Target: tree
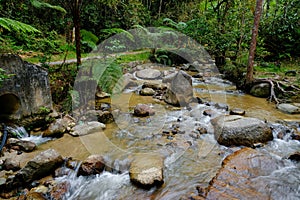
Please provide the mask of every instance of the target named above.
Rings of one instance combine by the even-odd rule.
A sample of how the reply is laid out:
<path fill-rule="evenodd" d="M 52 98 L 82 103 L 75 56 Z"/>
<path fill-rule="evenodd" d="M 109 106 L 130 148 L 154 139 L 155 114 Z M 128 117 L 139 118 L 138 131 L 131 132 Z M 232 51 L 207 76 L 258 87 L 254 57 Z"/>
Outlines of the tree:
<path fill-rule="evenodd" d="M 254 23 L 252 31 L 252 35 L 250 47 L 249 54 L 247 69 L 245 84 L 246 87 L 250 85 L 253 81 L 253 73 L 254 59 L 256 47 L 258 32 L 259 24 L 262 11 L 262 6 L 263 0 L 257 0 L 256 2 L 256 6 L 254 19 Z"/>
<path fill-rule="evenodd" d="M 83 2 L 82 0 L 62 0 L 61 2 L 67 10 L 71 12 L 73 23 L 75 30 L 75 38 L 76 52 L 77 66 L 78 68 L 80 64 L 81 66 L 81 45 L 80 26 L 80 22 L 81 24 L 80 18 L 81 10 Z"/>

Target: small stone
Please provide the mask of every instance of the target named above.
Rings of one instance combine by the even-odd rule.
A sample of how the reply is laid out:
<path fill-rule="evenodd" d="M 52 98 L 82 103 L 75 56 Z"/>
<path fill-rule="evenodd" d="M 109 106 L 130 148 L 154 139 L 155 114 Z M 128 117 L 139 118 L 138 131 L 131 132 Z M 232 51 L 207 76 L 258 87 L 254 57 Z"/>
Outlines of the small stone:
<path fill-rule="evenodd" d="M 297 152 L 293 154 L 288 157 L 289 160 L 290 158 L 290 160 L 299 162 L 300 160 L 300 152 Z"/>
<path fill-rule="evenodd" d="M 245 110 L 243 110 L 238 108 L 235 108 L 231 109 L 229 114 L 232 115 L 241 115 L 241 116 L 245 115 Z"/>
<path fill-rule="evenodd" d="M 152 96 L 156 93 L 155 92 L 152 88 L 144 88 L 140 91 L 140 95 L 147 96 Z"/>
<path fill-rule="evenodd" d="M 11 158 L 7 158 L 4 162 L 3 164 L 3 168 L 8 171 L 10 170 L 15 171 L 19 171 L 17 170 L 21 169 L 20 167 L 20 163 L 15 160 Z"/>
<path fill-rule="evenodd" d="M 198 130 L 200 134 L 207 134 L 207 129 L 204 127 L 198 127 L 197 130 Z"/>
<path fill-rule="evenodd" d="M 211 109 L 208 109 L 203 111 L 203 115 L 211 117 L 212 116 L 216 114 L 217 112 Z"/>
<path fill-rule="evenodd" d="M 149 105 L 143 104 L 137 104 L 135 108 L 134 109 L 134 115 L 142 117 L 147 116 L 151 116 L 155 114 L 155 112 Z"/>
<path fill-rule="evenodd" d="M 90 175 L 99 174 L 104 170 L 105 166 L 103 157 L 100 155 L 90 155 L 81 165 L 79 171 L 79 175 Z"/>

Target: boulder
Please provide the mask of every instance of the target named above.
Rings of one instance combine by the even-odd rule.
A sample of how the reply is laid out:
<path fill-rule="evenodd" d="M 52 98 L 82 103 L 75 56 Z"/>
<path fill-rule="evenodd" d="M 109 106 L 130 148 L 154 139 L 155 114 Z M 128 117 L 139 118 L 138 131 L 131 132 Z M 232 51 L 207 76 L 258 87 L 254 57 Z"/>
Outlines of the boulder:
<path fill-rule="evenodd" d="M 250 93 L 252 95 L 258 97 L 266 98 L 270 96 L 270 84 L 268 83 L 258 83 L 260 84 L 256 84 L 251 88 Z"/>
<path fill-rule="evenodd" d="M 147 96 L 152 96 L 156 93 L 155 92 L 152 88 L 144 88 L 140 91 L 140 95 Z"/>
<path fill-rule="evenodd" d="M 81 136 L 93 133 L 99 131 L 101 131 L 106 128 L 105 124 L 95 121 L 91 121 L 93 122 L 89 122 L 77 125 L 71 129 L 70 134 L 73 136 Z"/>
<path fill-rule="evenodd" d="M 164 81 L 169 83 L 170 85 L 165 94 L 164 93 L 164 98 L 165 102 L 175 106 L 185 106 L 191 102 L 192 102 L 193 98 L 193 96 L 192 77 L 186 73 L 182 71 L 180 71 L 174 75 L 171 75 L 164 80 Z"/>
<path fill-rule="evenodd" d="M 136 76 L 141 79 L 145 79 L 149 80 L 158 79 L 161 77 L 161 72 L 159 70 L 153 69 L 144 69 L 136 72 Z"/>
<path fill-rule="evenodd" d="M 127 74 L 124 74 L 122 78 L 119 80 L 122 81 L 123 89 L 125 89 L 133 87 L 137 87 L 138 85 L 138 83 L 133 79 L 135 79 L 133 75 L 129 73 L 125 73 Z"/>
<path fill-rule="evenodd" d="M 212 124 L 214 127 L 214 132 L 215 138 L 219 144 L 227 146 L 236 145 L 252 146 L 256 143 L 263 143 L 272 140 L 273 138 L 272 132 L 269 126 L 264 122 L 258 119 L 254 118 L 244 117 L 236 115 L 230 115 L 228 116 L 223 116 L 217 117 L 211 120 Z"/>
<path fill-rule="evenodd" d="M 71 123 L 75 123 L 74 122 L 71 117 L 65 116 L 65 117 L 61 119 L 57 119 L 52 123 L 50 125 L 47 130 L 43 133 L 43 137 L 62 137 L 65 132 L 66 132 L 68 127 L 69 127 Z"/>
<path fill-rule="evenodd" d="M 291 181 L 290 185 L 286 185 L 280 182 L 273 184 L 269 184 L 266 188 L 266 181 L 268 181 L 268 176 L 285 165 L 282 161 L 277 159 L 269 155 L 250 148 L 244 148 L 226 157 L 222 163 L 222 167 L 216 176 L 210 182 L 207 194 L 203 194 L 205 198 L 209 200 L 216 199 L 282 199 L 291 190 L 287 188 L 294 184 Z M 275 195 L 281 194 L 281 198 Z M 276 184 L 280 185 L 278 188 Z"/>
<path fill-rule="evenodd" d="M 278 109 L 283 112 L 285 113 L 292 114 L 300 114 L 300 107 L 290 104 L 285 103 L 277 105 L 277 109 Z"/>
<path fill-rule="evenodd" d="M 143 104 L 137 104 L 135 108 L 134 109 L 134 115 L 137 116 L 142 117 L 147 116 L 151 116 L 155 114 L 155 112 L 149 105 Z"/>
<path fill-rule="evenodd" d="M 25 165 L 15 176 L 14 181 L 13 179 L 14 184 L 27 184 L 35 180 L 41 179 L 41 178 L 46 176 L 49 175 L 54 172 L 56 168 L 63 164 L 63 160 L 62 156 L 57 153 L 54 149 L 49 149 L 47 150 L 42 152 L 36 156 Z"/>
<path fill-rule="evenodd" d="M 163 184 L 164 183 L 163 176 L 163 160 L 160 156 L 154 155 L 145 155 L 141 156 L 135 157 L 130 166 L 129 172 L 130 178 L 131 181 L 138 186 L 144 188 L 150 188 L 153 186 L 159 186 Z"/>
<path fill-rule="evenodd" d="M 105 166 L 103 157 L 100 155 L 91 155 L 82 163 L 79 169 L 79 175 L 90 175 L 99 174 L 104 170 Z"/>
<path fill-rule="evenodd" d="M 8 146 L 13 149 L 18 150 L 24 151 L 27 152 L 31 152 L 36 148 L 36 144 L 30 141 L 27 141 L 15 138 L 9 138 L 7 142 Z"/>

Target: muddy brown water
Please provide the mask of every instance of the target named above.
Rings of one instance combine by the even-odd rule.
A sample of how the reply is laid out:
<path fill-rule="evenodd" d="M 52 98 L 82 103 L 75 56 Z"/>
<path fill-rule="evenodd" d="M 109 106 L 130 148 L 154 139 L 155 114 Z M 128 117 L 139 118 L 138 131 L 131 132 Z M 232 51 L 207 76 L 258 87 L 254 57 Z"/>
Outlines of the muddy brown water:
<path fill-rule="evenodd" d="M 45 149 L 53 148 L 66 157 L 72 157 L 79 160 L 84 160 L 89 154 L 102 154 L 106 159 L 109 166 L 121 173 L 113 173 L 105 172 L 99 176 L 87 178 L 81 177 L 64 177 L 57 180 L 70 182 L 71 188 L 65 199 L 134 199 L 177 199 L 195 194 L 197 185 L 208 185 L 209 181 L 213 178 L 221 167 L 222 160 L 228 155 L 239 148 L 228 148 L 217 144 L 213 136 L 213 130 L 210 124 L 210 118 L 201 114 L 196 118 L 191 116 L 191 112 L 185 108 L 174 108 L 164 103 L 159 103 L 151 97 L 143 97 L 133 91 L 102 100 L 100 101 L 112 103 L 112 108 L 118 108 L 120 112 L 115 116 L 115 123 L 108 124 L 106 129 L 102 132 L 98 132 L 85 136 L 74 138 L 68 135 L 53 141 L 40 145 L 35 153 L 24 154 L 22 160 L 27 160 Z M 279 120 L 290 121 L 300 121 L 300 115 L 288 115 L 277 110 L 274 104 L 269 102 L 262 98 L 258 98 L 243 94 L 228 92 L 229 91 L 236 91 L 232 85 L 205 84 L 195 85 L 195 95 L 210 101 L 228 104 L 229 108 L 240 108 L 246 110 L 246 116 L 259 118 L 274 123 Z M 164 178 L 165 182 L 161 187 L 148 190 L 139 189 L 130 183 L 128 172 L 128 166 L 132 158 L 137 154 L 147 155 L 153 153 L 161 155 L 165 160 Z M 276 139 L 272 142 L 268 143 L 264 149 L 277 156 L 283 157 L 300 148 L 298 141 L 280 141 Z M 152 105 L 156 113 L 153 117 L 138 118 L 131 115 L 133 108 L 137 103 L 146 103 Z M 179 129 L 186 132 L 182 134 L 167 136 L 162 134 L 162 130 L 168 130 L 175 124 L 179 124 Z M 190 136 L 195 130 L 197 123 L 206 127 L 209 133 L 196 138 Z M 196 104 L 192 106 L 192 111 L 198 110 L 202 112 L 206 109 L 213 109 L 220 113 L 227 113 L 223 110 L 219 110 L 208 106 Z M 295 183 L 295 191 L 300 183 L 298 178 Z M 270 177 L 271 182 L 284 180 L 276 180 Z M 287 194 L 281 194 L 280 198 Z"/>

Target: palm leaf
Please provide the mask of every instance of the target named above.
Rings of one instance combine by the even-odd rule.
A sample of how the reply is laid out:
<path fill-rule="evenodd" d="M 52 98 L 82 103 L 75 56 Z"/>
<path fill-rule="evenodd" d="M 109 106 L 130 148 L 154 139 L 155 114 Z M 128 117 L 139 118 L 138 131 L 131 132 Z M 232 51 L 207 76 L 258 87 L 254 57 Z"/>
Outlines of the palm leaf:
<path fill-rule="evenodd" d="M 37 0 L 31 0 L 32 7 L 33 6 L 36 8 L 48 8 L 60 11 L 64 13 L 67 13 L 65 9 L 59 6 L 55 6 L 45 2 L 41 2 Z"/>
<path fill-rule="evenodd" d="M 7 18 L 0 18 L 0 26 L 5 29 L 11 32 L 11 31 L 22 32 L 27 32 L 32 33 L 37 32 L 35 33 L 40 33 L 40 31 L 32 26 L 15 20 Z"/>

